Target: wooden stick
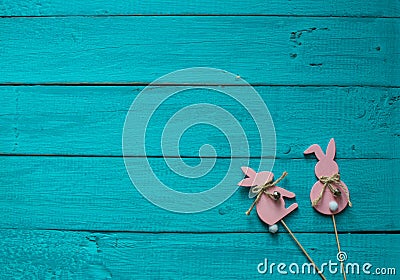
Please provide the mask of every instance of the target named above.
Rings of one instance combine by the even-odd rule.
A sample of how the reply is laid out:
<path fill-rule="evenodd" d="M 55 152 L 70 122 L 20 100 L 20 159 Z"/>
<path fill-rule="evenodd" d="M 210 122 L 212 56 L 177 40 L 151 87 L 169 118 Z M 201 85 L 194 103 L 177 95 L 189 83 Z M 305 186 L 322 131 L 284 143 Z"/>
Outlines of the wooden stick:
<path fill-rule="evenodd" d="M 341 252 L 342 252 L 341 249 L 339 238 L 338 236 L 336 223 L 334 215 L 332 215 L 331 214 L 333 223 L 335 235 L 338 249 L 338 257 Z M 337 259 L 341 262 L 341 268 L 344 280 L 347 280 L 344 264 L 344 260 L 342 258 L 338 259 L 340 258 Z"/>
<path fill-rule="evenodd" d="M 286 224 L 282 218 L 281 222 L 282 224 L 289 233 L 293 239 L 302 251 L 309 261 L 309 262 L 313 264 L 315 271 L 316 269 L 320 277 L 324 280 L 326 280 L 325 276 L 322 273 L 316 264 L 312 259 L 310 255 L 309 255 L 301 244 L 297 239 L 289 228 Z"/>

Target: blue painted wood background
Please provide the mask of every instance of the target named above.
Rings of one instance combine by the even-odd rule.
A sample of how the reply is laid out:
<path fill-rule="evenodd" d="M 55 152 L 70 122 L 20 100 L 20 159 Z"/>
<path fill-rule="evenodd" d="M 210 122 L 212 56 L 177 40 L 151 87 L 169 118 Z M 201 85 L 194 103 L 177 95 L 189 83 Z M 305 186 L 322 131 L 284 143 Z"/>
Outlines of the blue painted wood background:
<path fill-rule="evenodd" d="M 335 259 L 337 250 L 331 220 L 318 214 L 310 207 L 309 190 L 315 181 L 313 168 L 316 162 L 313 157 L 304 158 L 302 153 L 310 144 L 319 143 L 324 147 L 332 136 L 337 140 L 337 159 L 343 179 L 351 190 L 354 207 L 337 216 L 341 243 L 351 262 L 370 263 L 376 268 L 396 268 L 400 274 L 400 152 L 400 1 L 314 0 L 228 1 L 114 1 L 6 0 L 0 2 L 0 167 L 0 279 L 263 279 L 318 279 L 318 276 L 300 275 L 259 274 L 256 266 L 266 258 L 275 263 L 304 263 L 305 259 L 284 229 L 272 237 L 254 213 L 249 217 L 243 215 L 250 203 L 245 190 L 239 190 L 228 200 L 214 209 L 197 214 L 177 214 L 160 209 L 143 198 L 133 186 L 125 169 L 121 146 L 122 128 L 131 102 L 149 82 L 173 70 L 199 66 L 220 68 L 239 75 L 255 86 L 266 103 L 274 120 L 277 136 L 276 175 L 286 169 L 290 174 L 281 185 L 296 192 L 299 209 L 285 220 L 318 264 Z M 138 162 L 147 155 L 159 177 L 179 190 L 202 190 L 220 180 L 224 169 L 229 163 L 230 149 L 222 144 L 220 132 L 201 127 L 182 138 L 179 154 L 167 155 L 178 160 L 182 154 L 189 165 L 199 163 L 199 146 L 208 143 L 217 147 L 217 170 L 201 181 L 183 180 L 167 169 L 160 151 L 160 141 L 156 133 L 148 138 L 148 154 L 134 154 Z M 202 92 L 182 97 L 166 105 L 161 113 L 167 115 L 179 109 L 182 104 L 201 102 L 209 92 Z M 246 123 L 247 115 L 219 96 L 210 98 Z M 398 279 L 398 275 L 361 275 L 350 274 L 347 279 Z M 327 275 L 327 279 L 342 279 L 341 274 Z M 236 181 L 242 177 L 238 169 Z M 140 181 L 146 186 L 146 177 Z"/>

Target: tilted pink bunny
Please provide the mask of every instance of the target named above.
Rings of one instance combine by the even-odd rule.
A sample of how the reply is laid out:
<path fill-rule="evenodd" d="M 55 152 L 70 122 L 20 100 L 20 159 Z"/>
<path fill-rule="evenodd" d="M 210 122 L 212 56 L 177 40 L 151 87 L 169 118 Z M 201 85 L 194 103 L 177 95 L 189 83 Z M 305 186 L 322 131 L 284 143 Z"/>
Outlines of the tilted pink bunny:
<path fill-rule="evenodd" d="M 320 146 L 316 144 L 311 145 L 304 153 L 305 154 L 314 153 L 318 161 L 315 167 L 315 174 L 319 180 L 314 185 L 311 191 L 310 196 L 313 207 L 319 212 L 326 215 L 336 214 L 344 210 L 348 204 L 351 205 L 348 188 L 340 179 L 339 170 L 337 163 L 334 160 L 336 149 L 334 138 L 332 138 L 329 143 L 325 155 Z"/>
<path fill-rule="evenodd" d="M 282 219 L 298 207 L 297 203 L 292 204 L 287 208 L 285 208 L 285 202 L 283 197 L 294 198 L 295 194 L 277 186 L 271 185 L 274 176 L 272 172 L 265 171 L 257 173 L 252 169 L 248 167 L 242 167 L 241 169 L 248 178 L 242 180 L 237 184 L 240 186 L 251 187 L 249 194 L 250 197 L 257 195 L 257 198 L 255 202 L 258 215 L 260 219 L 269 225 L 273 225 Z M 269 186 L 265 189 L 262 188 L 269 184 Z M 284 178 L 285 174 L 280 178 Z"/>

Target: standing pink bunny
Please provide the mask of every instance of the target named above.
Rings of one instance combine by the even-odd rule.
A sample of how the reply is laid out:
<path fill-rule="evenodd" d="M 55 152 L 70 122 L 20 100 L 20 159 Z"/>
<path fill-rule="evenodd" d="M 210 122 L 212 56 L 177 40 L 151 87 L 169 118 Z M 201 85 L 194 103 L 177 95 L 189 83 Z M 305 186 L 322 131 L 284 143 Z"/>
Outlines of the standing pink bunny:
<path fill-rule="evenodd" d="M 315 175 L 317 176 L 318 180 L 313 187 L 310 194 L 310 198 L 312 202 L 312 206 L 319 212 L 326 215 L 331 215 L 336 214 L 344 210 L 349 203 L 350 208 L 351 205 L 348 188 L 340 179 L 339 169 L 337 164 L 334 160 L 336 149 L 334 138 L 332 138 L 329 143 L 325 155 L 320 146 L 316 144 L 311 145 L 304 153 L 305 154 L 314 153 L 318 161 L 315 167 Z"/>
<path fill-rule="evenodd" d="M 274 182 L 273 181 L 274 174 L 267 171 L 257 173 L 252 169 L 248 167 L 241 167 L 242 171 L 247 177 L 238 183 L 239 186 L 252 187 L 249 192 L 249 196 L 252 197 L 257 196 L 257 197 L 252 206 L 246 213 L 248 215 L 255 204 L 256 204 L 257 213 L 261 220 L 269 225 L 273 225 L 282 219 L 298 207 L 297 203 L 292 204 L 287 208 L 285 208 L 285 202 L 283 197 L 294 198 L 295 194 L 275 185 L 287 175 L 286 171 L 279 179 Z"/>

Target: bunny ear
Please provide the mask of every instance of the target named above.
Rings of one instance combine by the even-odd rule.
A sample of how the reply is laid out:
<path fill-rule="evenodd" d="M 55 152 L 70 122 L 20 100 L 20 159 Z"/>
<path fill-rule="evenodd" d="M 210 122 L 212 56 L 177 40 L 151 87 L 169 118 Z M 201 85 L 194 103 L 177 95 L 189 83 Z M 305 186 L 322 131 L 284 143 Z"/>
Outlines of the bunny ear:
<path fill-rule="evenodd" d="M 316 144 L 314 144 L 309 147 L 309 148 L 304 151 L 304 154 L 307 154 L 314 153 L 318 160 L 322 160 L 325 156 L 325 155 L 322 150 L 320 146 Z"/>
<path fill-rule="evenodd" d="M 254 182 L 256 175 L 256 173 L 252 168 L 248 167 L 241 167 L 242 170 L 245 175 L 249 177 L 242 180 L 238 183 L 239 186 L 243 186 L 250 187 L 255 185 Z"/>
<path fill-rule="evenodd" d="M 252 168 L 248 167 L 241 167 L 242 170 L 245 175 L 249 177 L 253 177 L 257 174 L 256 173 Z"/>
<path fill-rule="evenodd" d="M 254 180 L 256 179 L 254 178 L 246 178 L 242 180 L 237 184 L 240 186 L 251 187 L 255 185 Z"/>
<path fill-rule="evenodd" d="M 334 138 L 332 138 L 329 143 L 327 148 L 326 153 L 327 158 L 331 159 L 333 160 L 335 156 L 336 151 L 336 147 Z"/>

